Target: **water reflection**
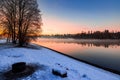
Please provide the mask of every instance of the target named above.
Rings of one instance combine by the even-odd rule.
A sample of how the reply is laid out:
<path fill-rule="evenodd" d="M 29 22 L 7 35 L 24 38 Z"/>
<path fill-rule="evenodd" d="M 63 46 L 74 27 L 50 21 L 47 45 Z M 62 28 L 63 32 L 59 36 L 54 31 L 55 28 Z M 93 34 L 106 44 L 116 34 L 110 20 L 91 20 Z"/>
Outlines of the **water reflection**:
<path fill-rule="evenodd" d="M 34 43 L 45 46 L 58 51 L 71 56 L 76 58 L 82 60 L 95 64 L 96 64 L 103 67 L 119 71 L 120 73 L 120 63 L 117 61 L 120 61 L 120 40 L 84 40 L 68 39 L 56 39 L 50 38 L 52 39 L 48 38 L 50 39 L 43 38 L 38 39 L 36 42 L 32 42 Z"/>
<path fill-rule="evenodd" d="M 113 42 L 115 41 L 111 42 L 82 42 L 76 43 L 82 45 L 82 46 L 86 46 L 90 47 L 94 46 L 99 47 L 106 47 L 104 48 L 115 47 L 120 46 L 120 43 L 118 42 Z"/>
<path fill-rule="evenodd" d="M 71 44 L 77 44 L 82 46 L 95 47 L 93 46 L 98 47 L 102 47 L 107 48 L 112 47 L 116 47 L 120 46 L 120 40 L 90 40 L 78 39 L 80 40 L 76 39 L 60 39 L 52 38 L 48 39 L 46 38 L 41 38 L 38 40 L 41 44 L 42 42 L 51 43 L 58 43 Z"/>

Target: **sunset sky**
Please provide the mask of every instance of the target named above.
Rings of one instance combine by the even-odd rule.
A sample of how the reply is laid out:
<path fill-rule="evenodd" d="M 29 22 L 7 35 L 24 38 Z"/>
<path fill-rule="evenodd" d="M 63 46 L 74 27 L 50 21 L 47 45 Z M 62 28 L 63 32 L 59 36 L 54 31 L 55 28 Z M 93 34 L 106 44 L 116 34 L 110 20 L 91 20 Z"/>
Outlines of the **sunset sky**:
<path fill-rule="evenodd" d="M 114 30 L 115 31 L 120 31 L 120 0 L 38 0 L 39 7 L 41 11 L 42 17 L 43 27 L 42 25 L 43 34 L 65 34 L 69 33 L 73 34 L 76 33 L 80 33 L 82 31 L 86 31 L 91 30 L 95 31 L 96 30 L 102 30 L 109 29 L 110 31 Z"/>

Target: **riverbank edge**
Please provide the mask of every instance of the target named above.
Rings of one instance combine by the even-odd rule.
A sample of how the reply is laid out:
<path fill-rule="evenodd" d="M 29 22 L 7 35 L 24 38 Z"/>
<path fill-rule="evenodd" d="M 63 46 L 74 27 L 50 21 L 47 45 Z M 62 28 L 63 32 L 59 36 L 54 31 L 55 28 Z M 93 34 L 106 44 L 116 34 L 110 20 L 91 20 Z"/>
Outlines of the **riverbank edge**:
<path fill-rule="evenodd" d="M 74 57 L 70 56 L 66 54 L 53 49 L 40 45 L 34 43 L 34 44 L 39 46 L 50 50 L 58 53 L 59 54 L 63 55 L 78 61 L 83 62 L 87 64 L 91 65 L 98 68 L 111 72 L 115 74 L 120 75 L 120 72 L 115 70 L 103 67 L 89 62 L 84 60 L 78 59 Z"/>

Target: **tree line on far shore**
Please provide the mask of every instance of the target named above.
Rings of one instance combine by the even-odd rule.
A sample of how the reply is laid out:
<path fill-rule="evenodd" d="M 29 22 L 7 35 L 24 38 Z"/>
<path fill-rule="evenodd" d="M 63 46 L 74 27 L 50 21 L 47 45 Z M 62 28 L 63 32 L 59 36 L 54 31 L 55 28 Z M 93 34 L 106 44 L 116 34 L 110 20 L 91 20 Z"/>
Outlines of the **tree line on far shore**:
<path fill-rule="evenodd" d="M 51 38 L 51 37 L 56 38 L 68 38 L 81 39 L 120 39 L 120 32 L 109 32 L 109 30 L 105 30 L 103 31 L 97 31 L 91 32 L 93 31 L 88 31 L 88 33 L 84 32 L 75 34 L 64 34 L 60 35 L 62 34 L 48 35 L 42 35 L 42 37 Z"/>

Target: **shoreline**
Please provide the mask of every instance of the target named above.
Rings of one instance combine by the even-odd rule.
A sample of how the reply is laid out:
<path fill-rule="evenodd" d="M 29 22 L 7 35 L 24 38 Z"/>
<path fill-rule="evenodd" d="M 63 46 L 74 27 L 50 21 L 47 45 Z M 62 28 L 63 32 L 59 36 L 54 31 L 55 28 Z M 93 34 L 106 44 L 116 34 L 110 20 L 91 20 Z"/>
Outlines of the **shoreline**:
<path fill-rule="evenodd" d="M 83 62 L 87 64 L 91 65 L 98 68 L 111 72 L 115 74 L 120 75 L 120 72 L 115 70 L 103 67 L 89 62 L 84 60 L 78 59 L 74 57 L 70 56 L 66 54 L 53 49 L 40 45 L 34 43 L 34 44 L 39 46 L 50 50 L 56 52 L 60 54 L 68 57 L 78 61 Z"/>
<path fill-rule="evenodd" d="M 8 45 L 6 43 L 6 46 L 1 46 L 2 50 L 1 48 L 0 55 L 1 59 L 0 66 L 0 80 L 4 80 L 9 79 L 11 78 L 9 77 L 4 76 L 4 73 L 9 72 L 10 69 L 11 71 L 11 67 L 10 66 L 15 63 L 22 62 L 26 62 L 27 64 L 35 69 L 36 69 L 33 74 L 29 75 L 25 77 L 19 77 L 19 79 L 30 80 L 34 80 L 32 79 L 39 80 L 80 80 L 78 79 L 83 80 L 120 80 L 120 75 L 115 74 L 111 72 L 96 67 L 79 61 L 63 55 L 59 53 L 56 51 L 51 50 L 48 48 L 46 48 L 36 44 L 32 44 L 32 43 L 25 47 L 18 47 L 11 45 L 6 48 L 8 49 L 4 48 Z M 60 77 L 53 74 L 52 71 L 53 69 L 58 70 L 60 69 L 60 72 L 62 72 L 66 71 L 67 73 L 67 77 L 65 78 Z M 10 49 L 10 46 L 14 46 L 12 47 Z"/>

